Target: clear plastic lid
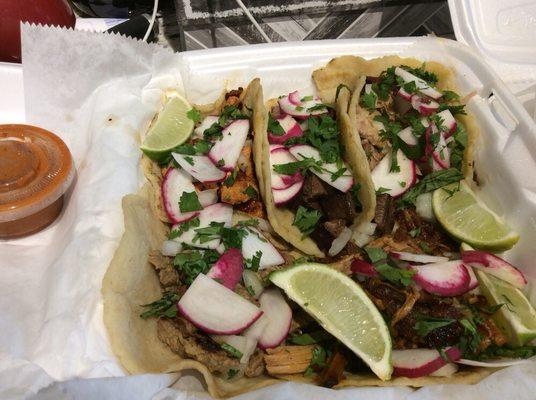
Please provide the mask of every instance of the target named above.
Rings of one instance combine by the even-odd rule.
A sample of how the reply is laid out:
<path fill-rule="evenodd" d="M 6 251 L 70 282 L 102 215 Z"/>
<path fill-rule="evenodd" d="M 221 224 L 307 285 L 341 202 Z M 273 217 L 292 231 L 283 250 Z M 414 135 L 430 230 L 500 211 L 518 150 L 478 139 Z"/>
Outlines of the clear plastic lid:
<path fill-rule="evenodd" d="M 52 133 L 41 128 L 27 125 L 9 124 L 11 125 L 0 125 L 0 222 L 14 221 L 34 214 L 49 206 L 61 197 L 69 187 L 73 180 L 75 173 L 73 162 L 69 149 L 61 139 Z"/>

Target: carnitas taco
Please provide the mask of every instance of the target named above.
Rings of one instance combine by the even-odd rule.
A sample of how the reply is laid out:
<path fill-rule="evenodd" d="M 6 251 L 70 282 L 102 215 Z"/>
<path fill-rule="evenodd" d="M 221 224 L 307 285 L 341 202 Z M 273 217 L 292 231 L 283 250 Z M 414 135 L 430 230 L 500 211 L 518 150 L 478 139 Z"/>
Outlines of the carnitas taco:
<path fill-rule="evenodd" d="M 401 238 L 392 232 L 376 231 L 378 214 L 365 207 L 365 198 L 357 196 L 361 209 L 355 216 L 370 214 L 358 223 L 369 230 L 351 233 L 356 246 L 346 250 L 349 263 L 320 264 L 311 261 L 278 225 L 278 219 L 266 221 L 267 193 L 272 193 L 269 159 L 262 154 L 269 149 L 267 127 L 283 115 L 268 117 L 259 80 L 254 80 L 246 89 L 227 92 L 214 105 L 183 110 L 196 124 L 185 141 L 168 152 L 170 157 L 143 157 L 142 163 L 148 182 L 140 193 L 123 199 L 125 232 L 103 281 L 104 320 L 113 350 L 125 369 L 132 374 L 196 370 L 203 374 L 212 397 L 228 397 L 286 380 L 304 382 L 327 387 L 383 386 L 398 385 L 415 387 L 439 383 L 474 383 L 494 370 L 464 365 L 502 356 L 527 357 L 536 354 L 533 347 L 524 345 L 536 336 L 534 310 L 520 289 L 527 283 L 521 273 L 501 258 L 479 250 L 458 253 L 454 243 L 434 221 L 396 219 L 393 225 L 407 234 Z M 359 132 L 348 111 L 350 90 L 341 85 L 337 96 L 335 86 L 332 101 L 337 100 L 337 115 L 325 111 L 325 99 L 318 117 L 308 117 L 307 128 L 315 130 L 315 123 L 330 126 L 329 133 L 340 137 L 341 154 L 351 154 L 351 140 L 361 143 Z M 363 161 L 358 157 L 335 161 L 335 177 L 363 182 L 369 172 L 349 176 L 346 172 Z M 284 151 L 290 153 L 304 170 L 302 161 L 311 158 L 319 170 L 295 171 L 314 176 L 332 168 L 320 157 L 295 155 L 285 146 Z M 269 131 L 279 138 L 287 127 L 282 119 Z M 279 171 L 282 185 L 284 175 L 297 179 L 293 171 Z M 411 205 L 402 210 L 413 219 L 417 214 Z M 166 109 L 155 119 L 153 126 L 161 125 Z M 406 243 L 410 248 L 390 248 L 391 243 Z M 303 95 L 299 102 L 321 102 Z M 357 220 L 348 220 L 343 229 L 351 229 Z M 351 88 L 352 82 L 340 82 Z"/>
<path fill-rule="evenodd" d="M 289 243 L 307 255 L 319 258 L 340 258 L 357 252 L 354 236 L 364 224 L 368 224 L 374 215 L 375 201 L 372 181 L 361 142 L 353 135 L 348 110 L 351 92 L 346 88 L 342 88 L 332 103 L 323 103 L 317 96 L 301 94 L 298 90 L 268 102 L 266 117 L 262 127 L 262 133 L 254 137 L 256 158 L 262 162 L 262 170 L 257 174 L 259 181 L 268 219 L 276 232 Z"/>

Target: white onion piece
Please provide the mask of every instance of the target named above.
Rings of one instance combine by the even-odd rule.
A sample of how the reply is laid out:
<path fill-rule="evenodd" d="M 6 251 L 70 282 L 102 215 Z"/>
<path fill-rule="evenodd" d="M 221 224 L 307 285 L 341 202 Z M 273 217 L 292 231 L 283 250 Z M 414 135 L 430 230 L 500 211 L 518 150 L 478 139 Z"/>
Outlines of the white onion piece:
<path fill-rule="evenodd" d="M 360 232 L 354 232 L 353 237 L 352 237 L 354 241 L 357 246 L 362 248 L 373 240 L 373 236 Z"/>
<path fill-rule="evenodd" d="M 338 254 L 346 245 L 351 238 L 352 236 L 352 231 L 347 227 L 345 227 L 339 236 L 333 240 L 332 244 L 328 252 L 329 256 L 334 256 Z"/>
<path fill-rule="evenodd" d="M 430 374 L 430 376 L 450 377 L 451 376 L 458 371 L 458 366 L 454 363 L 447 363 L 447 364 L 435 371 Z"/>
<path fill-rule="evenodd" d="M 486 361 L 487 362 L 465 359 L 460 359 L 455 362 L 464 365 L 479 367 L 494 368 L 498 368 L 516 365 L 525 364 L 533 362 L 533 358 L 529 359 L 498 359 Z"/>
<path fill-rule="evenodd" d="M 264 290 L 264 287 L 261 281 L 256 272 L 245 269 L 242 276 L 243 278 L 245 289 L 250 288 L 253 293 L 254 298 L 258 299 Z"/>
<path fill-rule="evenodd" d="M 176 241 L 172 240 L 167 240 L 163 242 L 161 249 L 161 253 L 165 256 L 169 256 L 171 257 L 176 255 L 181 252 L 183 247 L 182 244 Z"/>
<path fill-rule="evenodd" d="M 416 211 L 418 215 L 427 221 L 431 222 L 435 220 L 435 218 L 432 207 L 432 193 L 430 192 L 419 195 L 416 199 Z"/>
<path fill-rule="evenodd" d="M 391 254 L 398 259 L 405 261 L 415 262 L 424 264 L 431 263 L 444 262 L 449 261 L 448 257 L 436 256 L 429 255 L 423 254 L 417 254 L 406 252 L 391 252 Z"/>
<path fill-rule="evenodd" d="M 375 223 L 367 222 L 359 225 L 356 229 L 357 232 L 363 233 L 367 235 L 373 235 L 377 226 L 377 224 Z"/>

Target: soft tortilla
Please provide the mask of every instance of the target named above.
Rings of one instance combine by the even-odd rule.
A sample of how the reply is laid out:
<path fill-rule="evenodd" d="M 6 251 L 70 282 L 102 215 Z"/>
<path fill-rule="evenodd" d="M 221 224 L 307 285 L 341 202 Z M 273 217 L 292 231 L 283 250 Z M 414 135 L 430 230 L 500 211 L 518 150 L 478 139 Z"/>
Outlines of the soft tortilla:
<path fill-rule="evenodd" d="M 331 60 L 326 66 L 313 72 L 313 78 L 319 94 L 324 102 L 334 102 L 337 87 L 341 84 L 346 85 L 354 91 L 349 112 L 351 119 L 355 121 L 356 115 L 356 107 L 360 107 L 358 101 L 360 91 L 356 90 L 361 76 L 379 76 L 381 72 L 392 66 L 405 65 L 415 68 L 421 66 L 423 62 L 413 58 L 402 58 L 398 56 L 389 56 L 368 60 L 355 56 L 343 56 Z M 455 116 L 464 124 L 468 135 L 468 143 L 465 151 L 462 171 L 467 181 L 472 181 L 474 170 L 474 146 L 479 134 L 479 130 L 472 116 L 464 115 Z M 426 61 L 426 70 L 432 72 L 438 76 L 438 89 L 443 90 L 448 89 L 458 92 L 456 85 L 455 71 L 438 62 L 432 61 Z M 357 130 L 357 121 L 355 124 Z"/>
<path fill-rule="evenodd" d="M 149 181 L 138 194 L 125 196 L 122 203 L 123 207 L 125 231 L 103 280 L 102 291 L 104 306 L 104 322 L 107 329 L 112 350 L 128 373 L 133 374 L 178 372 L 186 370 L 196 370 L 204 376 L 209 394 L 217 398 L 234 396 L 284 381 L 294 381 L 314 384 L 314 378 L 298 375 L 291 375 L 275 378 L 265 375 L 253 378 L 242 378 L 228 381 L 215 376 L 200 362 L 190 359 L 184 359 L 172 351 L 157 338 L 157 319 L 142 320 L 139 315 L 145 310 L 140 306 L 161 298 L 162 293 L 157 275 L 148 261 L 150 252 L 159 248 L 166 237 L 169 229 L 163 221 L 161 210 L 161 199 L 153 193 L 159 190 L 161 175 L 158 168 L 154 168 L 154 164 L 145 159 L 141 161 Z M 450 378 L 444 377 L 428 377 L 416 379 L 396 378 L 385 382 L 370 374 L 355 375 L 349 374 L 335 387 L 390 386 L 410 386 L 417 387 L 434 384 L 457 383 L 475 383 L 495 370 L 482 368 L 462 371 Z M 253 81 L 244 94 L 243 104 L 253 112 L 255 137 L 265 137 L 267 119 L 266 112 L 262 99 L 262 89 L 259 82 Z M 262 177 L 262 140 L 256 140 L 253 145 L 258 147 L 254 154 L 258 176 Z M 211 107 L 207 107 L 203 110 L 208 114 L 215 110 L 220 110 L 223 103 L 221 99 Z M 341 103 L 346 104 L 347 99 L 342 98 Z"/>
<path fill-rule="evenodd" d="M 283 238 L 305 254 L 321 258 L 326 257 L 311 238 L 303 236 L 301 231 L 294 225 L 295 213 L 284 207 L 276 207 L 274 201 L 271 188 L 271 174 L 269 156 L 269 146 L 267 129 L 268 123 L 268 111 L 266 106 L 260 103 L 262 96 L 258 96 L 259 103 L 256 109 L 262 111 L 254 121 L 255 132 L 254 147 L 256 168 L 260 169 L 257 173 L 261 188 L 261 192 L 266 208 L 269 220 L 275 231 Z M 348 114 L 350 92 L 344 87 L 340 92 L 335 104 L 340 133 L 340 139 L 344 149 L 343 157 L 348 163 L 355 180 L 361 185 L 358 196 L 362 206 L 362 212 L 355 218 L 352 228 L 356 228 L 363 223 L 370 222 L 374 216 L 376 203 L 374 188 L 365 154 L 353 125 Z M 268 103 L 268 107 L 274 104 L 273 100 Z"/>

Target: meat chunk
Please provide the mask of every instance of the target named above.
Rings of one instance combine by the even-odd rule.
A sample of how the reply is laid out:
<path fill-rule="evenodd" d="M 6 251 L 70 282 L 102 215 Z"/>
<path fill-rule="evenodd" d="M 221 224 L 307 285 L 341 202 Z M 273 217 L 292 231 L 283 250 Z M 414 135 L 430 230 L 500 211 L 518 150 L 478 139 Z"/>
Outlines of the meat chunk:
<path fill-rule="evenodd" d="M 339 236 L 342 232 L 346 226 L 346 222 L 342 219 L 333 219 L 335 220 L 330 220 L 323 223 L 323 227 L 329 232 L 331 236 L 335 238 Z"/>
<path fill-rule="evenodd" d="M 394 221 L 395 203 L 394 198 L 387 194 L 381 194 L 376 197 L 376 209 L 374 219 L 374 221 L 377 225 L 377 231 L 382 234 L 387 234 L 391 233 L 394 225 L 395 219 Z"/>
<path fill-rule="evenodd" d="M 168 289 L 180 286 L 181 284 L 180 274 L 178 272 L 173 266 L 170 258 L 164 256 L 158 251 L 151 251 L 149 255 L 148 261 L 155 269 L 157 273 L 162 287 Z"/>
<path fill-rule="evenodd" d="M 328 195 L 330 190 L 329 186 L 314 174 L 307 174 L 304 180 L 304 183 L 302 191 L 302 199 L 305 204 L 308 204 L 316 202 L 321 198 Z"/>
<path fill-rule="evenodd" d="M 318 379 L 318 384 L 321 386 L 330 388 L 338 384 L 343 378 L 344 370 L 348 362 L 344 354 L 337 349 L 333 352 L 331 356 L 328 360 L 326 366 L 321 373 Z"/>
<path fill-rule="evenodd" d="M 351 193 L 344 193 L 335 190 L 335 191 L 326 196 L 322 197 L 319 202 L 322 208 L 324 214 L 327 220 L 333 220 L 342 219 L 348 224 L 352 223 L 357 215 L 355 202 Z"/>
<path fill-rule="evenodd" d="M 267 352 L 264 356 L 267 372 L 271 375 L 292 374 L 303 373 L 311 363 L 314 345 L 309 345 L 305 346 L 282 346 L 272 349 L 268 349 Z"/>

